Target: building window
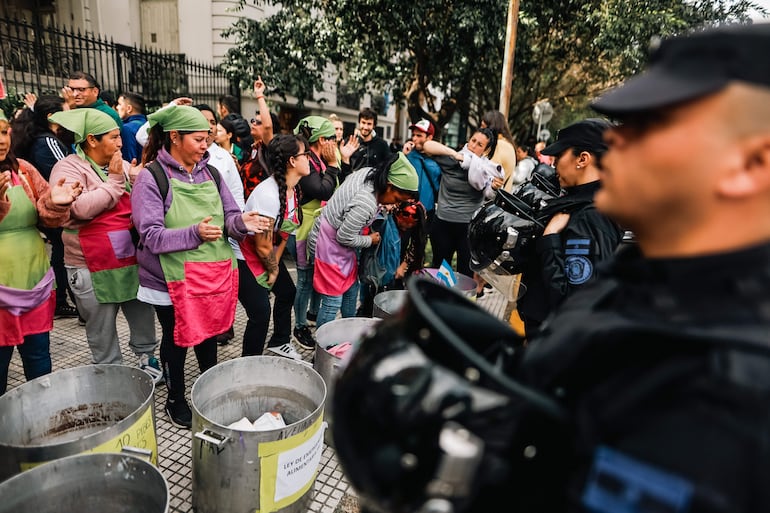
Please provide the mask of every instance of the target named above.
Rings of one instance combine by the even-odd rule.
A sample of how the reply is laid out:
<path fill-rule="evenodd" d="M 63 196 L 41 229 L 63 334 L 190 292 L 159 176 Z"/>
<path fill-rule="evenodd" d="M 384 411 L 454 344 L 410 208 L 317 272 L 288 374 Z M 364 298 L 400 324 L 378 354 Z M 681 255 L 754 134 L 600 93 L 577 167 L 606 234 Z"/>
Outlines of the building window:
<path fill-rule="evenodd" d="M 361 99 L 359 94 L 350 90 L 346 84 L 338 84 L 336 98 L 337 102 L 337 106 L 343 107 L 354 110 L 359 110 Z"/>

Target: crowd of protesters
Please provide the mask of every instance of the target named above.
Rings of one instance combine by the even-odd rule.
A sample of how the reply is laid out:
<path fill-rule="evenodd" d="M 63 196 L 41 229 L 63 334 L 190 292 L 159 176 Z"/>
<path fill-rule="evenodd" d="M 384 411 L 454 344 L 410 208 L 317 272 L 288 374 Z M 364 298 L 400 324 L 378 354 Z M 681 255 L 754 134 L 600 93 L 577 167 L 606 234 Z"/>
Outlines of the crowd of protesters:
<path fill-rule="evenodd" d="M 357 314 L 363 257 L 397 240 L 395 257 L 374 280 L 376 288 L 403 287 L 404 278 L 425 266 L 428 235 L 435 265 L 448 263 L 469 274 L 469 239 L 481 223 L 490 239 L 478 253 L 488 260 L 472 269 L 518 269 L 528 292 L 518 306 L 526 328 L 523 336 L 437 284 L 415 281 L 412 307 L 362 343 L 335 385 L 335 449 L 360 498 L 384 511 L 484 511 L 505 502 L 522 511 L 766 511 L 770 501 L 762 476 L 768 475 L 767 352 L 770 234 L 770 130 L 765 110 L 770 98 L 770 75 L 755 63 L 770 44 L 770 24 L 714 28 L 657 42 L 647 70 L 593 101 L 591 108 L 618 121 L 584 118 L 561 129 L 552 144 L 516 144 L 502 112 L 488 111 L 460 151 L 433 142 L 438 129 L 430 119 L 414 120 L 410 142 L 389 145 L 376 133 L 377 113 L 367 108 L 359 113 L 357 133 L 346 138 L 335 124 L 341 120 L 310 115 L 284 131 L 267 108 L 261 78 L 253 86 L 259 106 L 248 130 L 231 97 L 222 96 L 217 111 L 184 97 L 153 113 L 135 131 L 142 158 L 125 141 L 143 116 L 140 98 L 125 92 L 119 115 L 100 99 L 98 82 L 85 72 L 72 73 L 62 98 L 39 98 L 12 123 L 0 118 L 0 391 L 4 393 L 14 346 L 19 351 L 27 380 L 51 373 L 50 338 L 54 316 L 80 314 L 94 363 L 123 363 L 115 319 L 119 308 L 126 314 L 137 365 L 168 387 L 167 419 L 181 428 L 192 427 L 183 374 L 187 348 L 193 346 L 201 372 L 216 365 L 219 337 L 232 328 L 238 299 L 249 317 L 243 343 L 243 355 L 271 353 L 302 360 L 292 343 L 291 309 L 295 314 L 294 338 L 301 347 L 313 350 L 312 319 L 317 326 Z M 528 209 L 520 206 L 537 176 L 559 182 Z M 541 232 L 529 242 L 528 266 L 511 257 L 526 228 L 538 224 Z M 62 258 L 46 251 L 39 228 L 61 229 Z M 296 284 L 282 261 L 291 254 L 298 266 Z M 624 225 L 634 232 L 634 244 L 621 246 Z M 56 287 L 70 288 L 73 307 Z M 155 337 L 154 315 L 162 328 L 160 343 Z"/>
<path fill-rule="evenodd" d="M 437 125 L 425 118 L 411 125 L 412 138 L 403 145 L 390 145 L 377 134 L 377 112 L 367 107 L 360 111 L 355 134 L 344 134 L 341 118 L 310 115 L 282 131 L 265 98 L 266 85 L 260 78 L 253 83 L 257 109 L 248 121 L 233 98 L 224 94 L 214 107 L 179 97 L 148 116 L 144 97 L 130 90 L 119 94 L 115 113 L 101 99 L 98 81 L 88 73 L 74 72 L 60 96 L 28 97 L 28 107 L 5 130 L 8 134 L 8 191 L 16 185 L 40 186 L 31 197 L 40 216 L 27 219 L 40 227 L 53 250 L 22 290 L 42 288 L 40 273 L 56 278 L 45 282 L 45 316 L 10 310 L 17 335 L 0 344 L 6 370 L 13 346 L 19 346 L 28 379 L 51 371 L 46 339 L 54 317 L 80 317 L 94 363 L 124 363 L 115 317 L 122 309 L 130 329 L 128 343 L 138 365 L 170 390 L 165 410 L 172 423 L 189 428 L 192 414 L 185 398 L 184 371 L 187 347 L 193 347 L 201 372 L 217 364 L 217 345 L 230 343 L 237 300 L 248 315 L 242 342 L 242 355 L 274 354 L 298 360 L 303 358 L 297 348 L 312 351 L 316 345 L 313 329 L 342 316 L 371 315 L 371 300 L 378 291 L 405 287 L 406 279 L 427 265 L 455 264 L 458 272 L 469 274 L 466 232 L 471 214 L 514 176 L 510 134 L 500 113 L 487 113 L 462 153 L 432 141 Z M 376 282 L 366 279 L 367 268 L 358 266 L 363 252 L 380 253 L 379 246 L 390 248 L 392 259 Z M 493 177 L 468 168 L 473 157 L 503 163 L 504 171 Z M 36 352 L 49 359 L 45 364 L 29 363 Z M 292 258 L 298 275 L 291 277 L 285 259 Z M 8 193 L 0 203 L 22 200 Z M 426 262 L 431 238 L 433 262 Z M 0 228 L 16 221 L 0 219 Z M 155 316 L 162 328 L 156 335 Z M 8 278 L 8 286 L 20 285 Z"/>

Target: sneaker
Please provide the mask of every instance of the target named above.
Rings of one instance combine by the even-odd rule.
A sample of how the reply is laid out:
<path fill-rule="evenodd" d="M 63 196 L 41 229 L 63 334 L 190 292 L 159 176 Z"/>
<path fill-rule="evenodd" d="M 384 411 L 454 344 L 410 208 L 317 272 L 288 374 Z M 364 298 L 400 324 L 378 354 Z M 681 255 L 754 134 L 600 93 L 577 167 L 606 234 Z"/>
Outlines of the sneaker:
<path fill-rule="evenodd" d="M 190 408 L 185 399 L 177 400 L 173 400 L 169 399 L 166 404 L 165 411 L 171 423 L 178 427 L 190 429 L 192 425 L 192 413 Z"/>
<path fill-rule="evenodd" d="M 64 304 L 56 306 L 55 310 L 54 319 L 67 318 L 73 318 L 79 316 L 77 308 L 68 304 L 69 303 L 64 303 Z"/>
<path fill-rule="evenodd" d="M 302 361 L 302 357 L 290 343 L 286 343 L 279 346 L 272 347 L 268 346 L 267 350 L 278 355 L 289 358 L 299 361 Z"/>
<path fill-rule="evenodd" d="M 308 311 L 306 315 L 306 318 L 308 326 L 314 326 L 316 325 L 317 317 L 317 313 L 312 313 Z"/>
<path fill-rule="evenodd" d="M 149 374 L 155 384 L 162 382 L 164 377 L 159 361 L 155 356 L 146 353 L 139 355 L 139 368 Z"/>
<path fill-rule="evenodd" d="M 311 350 L 315 349 L 316 342 L 309 329 L 306 325 L 301 327 L 295 327 L 293 331 L 293 335 L 295 340 L 301 348 Z"/>

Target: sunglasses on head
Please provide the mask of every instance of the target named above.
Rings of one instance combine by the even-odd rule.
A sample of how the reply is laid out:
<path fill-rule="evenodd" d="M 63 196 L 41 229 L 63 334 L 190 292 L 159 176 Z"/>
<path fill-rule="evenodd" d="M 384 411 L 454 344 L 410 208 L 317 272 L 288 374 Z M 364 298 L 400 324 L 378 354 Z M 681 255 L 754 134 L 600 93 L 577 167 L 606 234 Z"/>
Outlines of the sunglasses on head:
<path fill-rule="evenodd" d="M 403 217 L 407 217 L 417 219 L 419 214 L 418 213 L 417 205 L 414 203 L 402 203 L 396 213 L 396 215 Z"/>

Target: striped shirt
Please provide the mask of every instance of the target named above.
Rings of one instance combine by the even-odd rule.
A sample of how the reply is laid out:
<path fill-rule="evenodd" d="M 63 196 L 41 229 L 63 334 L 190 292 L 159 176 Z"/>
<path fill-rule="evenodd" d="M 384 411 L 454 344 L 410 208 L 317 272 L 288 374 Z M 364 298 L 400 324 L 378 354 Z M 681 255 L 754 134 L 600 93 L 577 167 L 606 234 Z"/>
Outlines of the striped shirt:
<path fill-rule="evenodd" d="M 374 187 L 372 182 L 365 182 L 367 175 L 374 168 L 363 168 L 351 174 L 334 193 L 328 202 L 323 208 L 321 216 L 317 218 L 310 235 L 308 242 L 308 250 L 310 254 L 315 254 L 315 244 L 320 228 L 320 218 L 326 219 L 337 232 L 336 239 L 341 245 L 354 248 L 363 248 L 371 246 L 371 238 L 367 235 L 361 235 L 361 230 L 372 223 L 379 209 Z"/>

